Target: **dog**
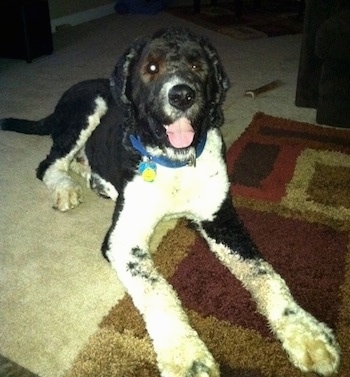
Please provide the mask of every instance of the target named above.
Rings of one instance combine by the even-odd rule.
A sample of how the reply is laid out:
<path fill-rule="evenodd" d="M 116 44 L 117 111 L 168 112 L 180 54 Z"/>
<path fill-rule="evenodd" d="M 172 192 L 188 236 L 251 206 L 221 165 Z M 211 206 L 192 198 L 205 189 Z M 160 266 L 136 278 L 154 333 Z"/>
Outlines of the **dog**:
<path fill-rule="evenodd" d="M 230 197 L 224 144 L 220 129 L 224 121 L 222 106 L 230 83 L 217 52 L 208 39 L 183 28 L 160 29 L 151 36 L 137 39 L 118 60 L 110 79 L 97 79 L 78 83 L 64 93 L 50 116 L 38 121 L 9 118 L 0 121 L 0 129 L 32 134 L 51 135 L 53 143 L 50 152 L 37 168 L 37 176 L 51 192 L 54 208 L 66 212 L 82 203 L 82 189 L 69 175 L 70 169 L 82 175 L 95 192 L 116 202 L 112 223 L 102 244 L 102 252 L 111 264 L 144 319 L 156 353 L 159 370 L 163 377 L 216 377 L 220 375 L 219 366 L 195 330 L 191 327 L 174 290 L 158 272 L 152 261 L 148 246 L 154 228 L 163 218 L 186 217 L 205 239 L 210 249 L 225 266 L 239 279 L 255 300 L 259 311 L 265 316 L 271 329 L 287 353 L 292 363 L 303 372 L 314 372 L 326 376 L 336 372 L 339 364 L 339 347 L 331 330 L 299 306 L 293 298 L 285 282 L 262 256 L 237 215 Z"/>

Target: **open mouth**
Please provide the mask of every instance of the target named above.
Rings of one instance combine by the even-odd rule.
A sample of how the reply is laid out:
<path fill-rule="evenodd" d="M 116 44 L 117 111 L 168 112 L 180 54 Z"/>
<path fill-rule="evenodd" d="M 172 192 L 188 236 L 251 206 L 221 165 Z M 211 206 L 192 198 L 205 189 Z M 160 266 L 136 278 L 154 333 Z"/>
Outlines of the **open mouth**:
<path fill-rule="evenodd" d="M 174 122 L 168 125 L 164 125 L 170 144 L 175 148 L 185 148 L 190 146 L 194 138 L 195 132 L 191 124 L 190 120 L 185 117 L 181 117 Z"/>

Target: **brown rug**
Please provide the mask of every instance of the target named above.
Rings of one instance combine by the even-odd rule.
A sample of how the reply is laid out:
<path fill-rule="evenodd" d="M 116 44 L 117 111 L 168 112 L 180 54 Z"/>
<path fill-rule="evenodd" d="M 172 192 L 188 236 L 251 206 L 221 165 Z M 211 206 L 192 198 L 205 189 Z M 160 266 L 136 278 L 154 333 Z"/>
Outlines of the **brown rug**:
<path fill-rule="evenodd" d="M 298 302 L 317 317 L 335 329 L 342 351 L 342 360 L 338 377 L 348 377 L 350 373 L 350 213 L 350 131 L 325 128 L 278 118 L 258 113 L 244 134 L 232 146 L 227 152 L 229 174 L 232 179 L 231 188 L 236 208 L 262 252 L 280 274 L 285 278 Z M 193 327 L 197 330 L 221 366 L 222 377 L 295 377 L 304 375 L 291 365 L 278 343 L 271 335 L 263 317 L 258 314 L 254 303 L 238 282 L 215 258 L 208 250 L 204 241 L 194 232 L 186 227 L 186 221 L 179 221 L 176 227 L 164 237 L 154 257 L 159 269 L 175 288 L 185 307 Z M 142 319 L 127 296 L 114 307 L 102 322 L 99 329 L 79 355 L 68 375 L 76 377 L 90 376 L 149 377 L 158 376 L 153 350 Z"/>
<path fill-rule="evenodd" d="M 229 36 L 235 39 L 246 40 L 263 38 L 302 33 L 303 27 L 303 17 L 299 9 L 299 2 L 291 0 L 265 0 L 261 2 L 261 6 L 257 8 L 255 0 L 243 0 L 242 16 L 237 17 L 237 12 L 233 1 L 226 2 L 222 1 L 218 1 L 216 6 L 202 5 L 200 14 L 195 14 L 193 6 L 186 6 L 172 7 L 167 10 L 172 14 L 196 24 Z"/>

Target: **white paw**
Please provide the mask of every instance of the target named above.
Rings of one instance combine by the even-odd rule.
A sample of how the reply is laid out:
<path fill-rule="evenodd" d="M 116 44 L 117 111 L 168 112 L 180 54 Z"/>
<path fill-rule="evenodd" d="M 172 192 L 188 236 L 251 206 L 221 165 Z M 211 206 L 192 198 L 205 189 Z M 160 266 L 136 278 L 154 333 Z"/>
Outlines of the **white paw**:
<path fill-rule="evenodd" d="M 191 336 L 192 337 L 185 338 L 180 342 L 177 347 L 167 347 L 158 354 L 158 366 L 162 377 L 219 377 L 220 375 L 218 366 L 213 357 L 207 349 L 203 342 L 199 338 Z"/>
<path fill-rule="evenodd" d="M 336 372 L 339 364 L 339 355 L 340 351 L 336 340 L 331 330 L 325 324 L 318 322 L 312 315 L 299 308 L 296 311 L 286 315 L 284 317 L 278 325 L 277 332 L 283 346 L 294 365 L 304 372 L 314 372 L 324 376 L 329 376 Z"/>
<path fill-rule="evenodd" d="M 69 177 L 64 176 L 60 179 L 58 183 L 55 187 L 52 194 L 53 196 L 53 208 L 57 209 L 62 212 L 67 211 L 76 207 L 82 202 L 82 189 L 80 185 L 75 182 Z"/>

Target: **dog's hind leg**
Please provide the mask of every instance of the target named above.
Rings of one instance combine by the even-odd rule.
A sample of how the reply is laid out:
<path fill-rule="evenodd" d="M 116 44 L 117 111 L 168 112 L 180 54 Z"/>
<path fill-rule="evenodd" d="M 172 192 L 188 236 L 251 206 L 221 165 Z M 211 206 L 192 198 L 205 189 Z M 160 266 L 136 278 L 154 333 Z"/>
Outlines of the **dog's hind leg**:
<path fill-rule="evenodd" d="M 80 133 L 73 125 L 70 129 L 66 127 L 67 130 L 74 130 L 69 134 L 64 133 L 56 136 L 53 131 L 53 144 L 49 154 L 45 160 L 41 162 L 37 170 L 37 177 L 43 181 L 50 191 L 52 195 L 53 207 L 61 211 L 66 211 L 79 205 L 82 201 L 82 187 L 70 177 L 68 173 L 70 167 L 73 162 L 74 165 L 74 159 L 79 158 L 81 155 L 85 144 L 92 133 L 100 123 L 101 118 L 104 116 L 108 109 L 106 101 L 100 96 L 95 99 L 94 107 L 90 115 L 82 116 L 83 125 L 80 128 Z M 67 122 L 72 122 L 75 120 L 67 120 Z"/>
<path fill-rule="evenodd" d="M 252 295 L 257 305 L 258 310 L 267 318 L 269 326 L 280 341 L 294 365 L 304 372 L 314 372 L 324 376 L 332 375 L 337 369 L 339 364 L 339 348 L 332 332 L 326 325 L 318 321 L 296 303 L 285 282 L 261 256 L 239 220 L 232 205 L 231 199 L 228 198 L 214 217 L 214 220 L 199 222 L 199 230 L 207 241 L 210 248 L 224 265 L 239 279 Z"/>

